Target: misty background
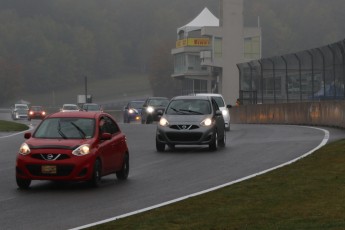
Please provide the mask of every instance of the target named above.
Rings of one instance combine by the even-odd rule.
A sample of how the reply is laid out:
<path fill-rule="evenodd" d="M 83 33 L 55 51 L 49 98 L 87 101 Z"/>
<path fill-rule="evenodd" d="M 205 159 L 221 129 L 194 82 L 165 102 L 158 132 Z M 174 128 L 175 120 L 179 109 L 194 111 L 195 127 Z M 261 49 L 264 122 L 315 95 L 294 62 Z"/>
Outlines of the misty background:
<path fill-rule="evenodd" d="M 145 77 L 154 95 L 171 97 L 178 92 L 179 82 L 169 77 L 173 72 L 173 61 L 170 53 L 176 42 L 176 30 L 194 19 L 206 6 L 215 16 L 219 17 L 219 0 L 213 0 L 67 0 L 0 0 L 0 105 L 7 105 L 19 99 L 24 99 L 31 95 L 44 95 L 82 85 L 86 75 L 91 86 L 95 82 L 103 81 L 107 83 L 113 79 L 123 79 L 133 75 Z M 262 53 L 264 58 L 314 48 L 345 39 L 345 4 L 343 0 L 244 0 L 244 26 L 257 26 L 259 16 L 262 29 Z M 138 81 L 133 81 L 133 89 L 142 87 Z"/>

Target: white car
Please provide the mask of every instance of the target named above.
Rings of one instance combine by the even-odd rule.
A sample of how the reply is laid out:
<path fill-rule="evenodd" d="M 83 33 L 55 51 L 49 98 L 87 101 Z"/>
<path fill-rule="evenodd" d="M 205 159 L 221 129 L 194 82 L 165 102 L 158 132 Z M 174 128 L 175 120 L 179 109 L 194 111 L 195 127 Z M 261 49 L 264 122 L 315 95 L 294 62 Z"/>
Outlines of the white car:
<path fill-rule="evenodd" d="M 221 94 L 205 93 L 197 93 L 196 96 L 209 96 L 211 97 L 217 102 L 218 106 L 222 112 L 223 117 L 224 119 L 226 132 L 230 130 L 230 114 L 228 109 L 232 106 L 230 105 L 226 105 L 225 101 L 222 95 Z"/>
<path fill-rule="evenodd" d="M 63 105 L 61 109 L 62 112 L 69 112 L 80 111 L 80 108 L 75 104 L 63 104 Z"/>
<path fill-rule="evenodd" d="M 15 120 L 25 118 L 29 117 L 28 116 L 28 112 L 29 108 L 27 104 L 15 104 L 12 108 L 11 113 L 12 119 Z"/>

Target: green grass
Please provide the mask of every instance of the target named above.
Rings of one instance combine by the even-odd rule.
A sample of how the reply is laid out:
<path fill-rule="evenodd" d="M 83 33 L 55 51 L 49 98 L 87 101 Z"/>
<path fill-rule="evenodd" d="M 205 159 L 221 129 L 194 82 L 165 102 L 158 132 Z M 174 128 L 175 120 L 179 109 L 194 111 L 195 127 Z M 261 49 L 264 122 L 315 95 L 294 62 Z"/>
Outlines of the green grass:
<path fill-rule="evenodd" d="M 238 230 L 243 229 L 250 230 L 303 229 L 329 229 L 336 230 L 345 229 L 345 139 L 326 145 L 311 155 L 295 163 L 251 179 L 229 186 L 225 188 L 153 210 L 90 228 L 91 229 L 177 229 L 225 229 Z"/>
<path fill-rule="evenodd" d="M 23 131 L 28 129 L 29 127 L 27 125 L 19 123 L 8 121 L 6 121 L 0 120 L 0 132 L 4 132 L 19 131 Z"/>

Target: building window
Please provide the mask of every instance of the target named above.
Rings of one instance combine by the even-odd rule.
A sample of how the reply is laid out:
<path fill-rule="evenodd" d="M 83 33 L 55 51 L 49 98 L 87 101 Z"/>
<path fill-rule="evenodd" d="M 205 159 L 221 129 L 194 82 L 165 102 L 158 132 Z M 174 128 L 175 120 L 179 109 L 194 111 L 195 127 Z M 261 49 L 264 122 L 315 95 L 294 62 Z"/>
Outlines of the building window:
<path fill-rule="evenodd" d="M 260 36 L 256 36 L 254 37 L 249 37 L 244 39 L 244 57 L 248 59 L 260 59 L 261 57 L 261 47 Z"/>
<path fill-rule="evenodd" d="M 181 73 L 185 72 L 186 68 L 186 59 L 184 54 L 178 54 L 174 55 L 174 73 Z"/>
<path fill-rule="evenodd" d="M 215 37 L 214 40 L 214 57 L 217 58 L 221 58 L 222 56 L 222 38 Z"/>

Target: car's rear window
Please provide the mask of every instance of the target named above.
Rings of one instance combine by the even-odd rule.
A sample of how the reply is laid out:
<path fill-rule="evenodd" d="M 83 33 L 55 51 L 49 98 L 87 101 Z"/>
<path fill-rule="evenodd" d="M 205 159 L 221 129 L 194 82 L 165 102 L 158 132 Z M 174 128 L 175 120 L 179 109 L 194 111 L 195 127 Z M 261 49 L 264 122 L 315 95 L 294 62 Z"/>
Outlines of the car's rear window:
<path fill-rule="evenodd" d="M 33 136 L 36 138 L 65 139 L 76 139 L 93 138 L 95 131 L 95 120 L 90 118 L 48 118 L 42 122 L 36 130 Z"/>

